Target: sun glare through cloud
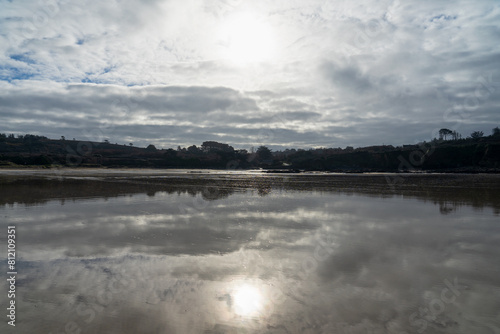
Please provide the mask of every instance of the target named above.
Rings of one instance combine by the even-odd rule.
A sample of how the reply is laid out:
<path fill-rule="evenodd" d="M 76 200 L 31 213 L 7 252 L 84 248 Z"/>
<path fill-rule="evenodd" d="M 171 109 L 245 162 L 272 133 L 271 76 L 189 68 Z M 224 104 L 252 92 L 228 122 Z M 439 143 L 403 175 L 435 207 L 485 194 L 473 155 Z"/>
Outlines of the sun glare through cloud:
<path fill-rule="evenodd" d="M 225 59 L 235 64 L 244 65 L 250 63 L 266 61 L 271 61 L 276 54 L 275 45 L 276 45 L 275 36 L 272 26 L 267 22 L 253 13 L 247 12 L 243 12 L 234 14 L 222 21 L 219 28 L 219 43 L 221 47 L 221 58 Z"/>

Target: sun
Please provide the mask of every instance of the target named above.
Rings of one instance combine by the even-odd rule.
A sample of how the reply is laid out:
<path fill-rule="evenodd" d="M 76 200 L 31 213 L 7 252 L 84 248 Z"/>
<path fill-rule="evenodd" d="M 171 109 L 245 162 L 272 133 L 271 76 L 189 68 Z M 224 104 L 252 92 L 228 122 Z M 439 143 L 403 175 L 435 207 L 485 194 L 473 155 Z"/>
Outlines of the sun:
<path fill-rule="evenodd" d="M 275 41 L 273 29 L 269 23 L 253 14 L 248 12 L 235 14 L 227 18 L 220 24 L 219 35 L 219 39 L 221 47 L 221 57 L 237 64 L 244 64 L 267 61 L 271 60 L 275 55 Z"/>

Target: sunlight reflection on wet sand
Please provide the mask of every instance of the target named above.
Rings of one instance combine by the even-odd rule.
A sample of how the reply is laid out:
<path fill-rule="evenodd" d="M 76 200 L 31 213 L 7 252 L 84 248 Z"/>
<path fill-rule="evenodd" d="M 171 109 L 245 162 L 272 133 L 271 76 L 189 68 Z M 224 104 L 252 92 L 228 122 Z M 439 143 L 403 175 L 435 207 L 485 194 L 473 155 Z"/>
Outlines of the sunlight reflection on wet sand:
<path fill-rule="evenodd" d="M 499 271 L 494 260 L 500 258 L 498 220 L 499 197 L 497 188 L 479 188 L 442 187 L 447 183 L 431 178 L 418 181 L 418 188 L 410 178 L 406 187 L 393 192 L 383 192 L 383 183 L 367 177 L 348 177 L 348 183 L 327 177 L 318 182 L 305 183 L 303 176 L 288 176 L 286 183 L 282 176 L 244 183 L 241 178 L 208 183 L 211 190 L 201 181 L 190 178 L 168 182 L 152 179 L 145 183 L 123 179 L 46 181 L 37 179 L 5 181 L 0 189 L 2 226 L 17 224 L 19 239 L 19 330 L 23 332 L 64 332 L 68 323 L 85 333 L 231 333 L 292 332 L 329 333 L 404 332 L 449 333 L 490 332 L 499 326 L 499 321 L 494 312 L 500 305 Z M 495 184 L 497 177 L 485 178 L 483 184 Z M 448 291 L 441 297 L 443 288 L 449 286 Z"/>

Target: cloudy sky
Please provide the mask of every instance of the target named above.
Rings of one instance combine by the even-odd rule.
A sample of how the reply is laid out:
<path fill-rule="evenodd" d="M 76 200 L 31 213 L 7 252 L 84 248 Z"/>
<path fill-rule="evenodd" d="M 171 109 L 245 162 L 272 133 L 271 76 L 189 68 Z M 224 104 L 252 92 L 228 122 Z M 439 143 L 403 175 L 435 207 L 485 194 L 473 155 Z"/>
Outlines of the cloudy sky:
<path fill-rule="evenodd" d="M 292 0 L 263 1 L 259 0 L 150 0 L 146 1 L 114 0 L 99 2 L 56 0 L 0 1 L 0 132 L 20 134 L 30 133 L 48 136 L 123 143 L 133 142 L 137 146 L 153 144 L 163 148 L 190 145 L 212 140 L 228 143 L 240 149 L 264 144 L 273 147 L 336 147 L 410 143 L 432 139 L 440 128 L 446 127 L 466 135 L 477 129 L 490 135 L 492 127 L 500 126 L 500 2 L 493 0 L 374 1 Z"/>

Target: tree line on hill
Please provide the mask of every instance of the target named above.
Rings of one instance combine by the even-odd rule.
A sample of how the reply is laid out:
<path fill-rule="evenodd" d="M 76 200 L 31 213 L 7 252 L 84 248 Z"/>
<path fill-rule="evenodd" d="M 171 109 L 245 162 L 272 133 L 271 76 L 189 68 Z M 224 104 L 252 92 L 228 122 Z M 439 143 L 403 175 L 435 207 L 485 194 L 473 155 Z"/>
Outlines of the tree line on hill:
<path fill-rule="evenodd" d="M 195 145 L 183 148 L 158 149 L 152 144 L 145 148 L 135 147 L 132 142 L 127 145 L 112 144 L 107 140 L 100 142 L 90 142 L 67 139 L 63 136 L 58 140 L 32 134 L 18 135 L 0 133 L 0 166 L 9 167 L 36 165 L 50 167 L 60 166 L 79 167 L 119 167 L 240 169 L 261 168 L 272 169 L 276 171 L 308 170 L 350 172 L 386 171 L 391 172 L 413 170 L 464 171 L 500 171 L 500 130 L 497 126 L 488 137 L 481 131 L 475 131 L 465 138 L 455 131 L 444 128 L 439 131 L 439 137 L 429 142 L 395 147 L 391 145 L 384 145 L 354 148 L 349 146 L 345 148 L 290 149 L 274 151 L 265 146 L 260 146 L 254 150 L 236 149 L 228 144 L 214 141 L 205 141 L 199 147 Z"/>

